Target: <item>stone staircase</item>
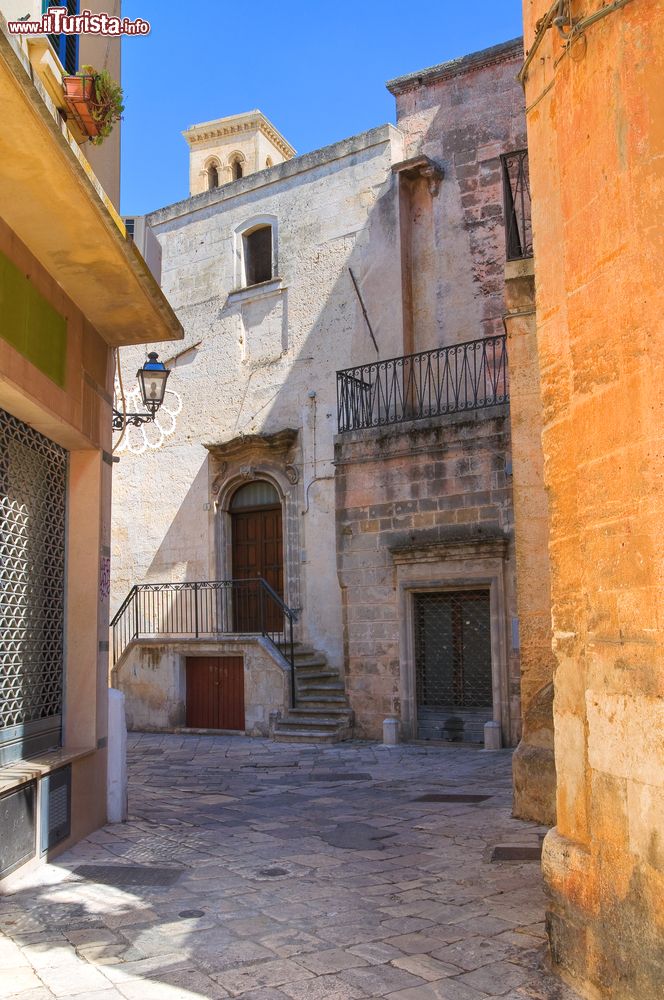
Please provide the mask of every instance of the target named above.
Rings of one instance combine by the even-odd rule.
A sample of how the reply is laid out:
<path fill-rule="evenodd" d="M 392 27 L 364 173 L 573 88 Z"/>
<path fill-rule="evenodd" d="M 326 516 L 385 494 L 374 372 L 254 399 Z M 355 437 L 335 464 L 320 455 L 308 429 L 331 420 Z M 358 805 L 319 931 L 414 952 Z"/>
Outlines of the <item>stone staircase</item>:
<path fill-rule="evenodd" d="M 330 666 L 324 654 L 307 645 L 296 643 L 294 649 L 297 707 L 289 710 L 285 717 L 279 720 L 274 729 L 274 740 L 281 742 L 317 742 L 334 743 L 352 738 L 353 714 L 349 706 L 344 685 L 335 669 Z"/>

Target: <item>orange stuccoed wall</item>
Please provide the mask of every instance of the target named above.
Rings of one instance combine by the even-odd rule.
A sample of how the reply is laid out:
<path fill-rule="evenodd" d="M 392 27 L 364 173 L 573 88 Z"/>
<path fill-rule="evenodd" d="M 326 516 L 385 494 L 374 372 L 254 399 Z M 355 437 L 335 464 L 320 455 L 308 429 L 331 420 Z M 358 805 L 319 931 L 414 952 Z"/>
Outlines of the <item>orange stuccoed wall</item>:
<path fill-rule="evenodd" d="M 560 13 L 548 0 L 524 0 L 525 50 L 536 48 L 525 75 L 534 235 L 538 347 L 543 415 L 544 476 L 549 496 L 553 644 L 555 653 L 554 700 L 557 824 L 544 841 L 543 867 L 550 894 L 548 920 L 553 962 L 586 997 L 649 1000 L 664 997 L 664 579 L 664 0 L 576 0 L 561 7 L 577 23 L 573 40 L 564 40 L 554 24 L 546 28 L 546 16 Z M 605 6 L 601 17 L 582 23 Z"/>

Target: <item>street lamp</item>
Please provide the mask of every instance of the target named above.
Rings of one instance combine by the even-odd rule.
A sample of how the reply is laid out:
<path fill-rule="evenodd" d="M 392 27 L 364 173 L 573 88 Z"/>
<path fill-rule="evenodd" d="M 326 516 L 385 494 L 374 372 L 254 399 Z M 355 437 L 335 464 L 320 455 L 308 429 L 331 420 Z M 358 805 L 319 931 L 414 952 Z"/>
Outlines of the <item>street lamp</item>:
<path fill-rule="evenodd" d="M 137 375 L 143 404 L 148 412 L 142 413 L 125 413 L 113 408 L 113 430 L 120 430 L 129 425 L 137 427 L 148 422 L 154 421 L 157 412 L 163 403 L 166 389 L 166 385 L 170 371 L 162 362 L 158 361 L 158 353 L 150 352 L 144 366 L 138 370 Z"/>

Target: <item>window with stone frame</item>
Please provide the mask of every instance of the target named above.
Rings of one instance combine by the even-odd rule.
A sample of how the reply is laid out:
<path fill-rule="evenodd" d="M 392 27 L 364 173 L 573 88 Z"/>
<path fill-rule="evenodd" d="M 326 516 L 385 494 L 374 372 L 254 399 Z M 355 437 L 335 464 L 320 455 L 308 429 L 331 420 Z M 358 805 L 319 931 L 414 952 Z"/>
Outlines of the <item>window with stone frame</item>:
<path fill-rule="evenodd" d="M 257 228 L 243 235 L 244 265 L 246 286 L 248 286 L 271 280 L 273 275 L 272 228 L 269 224 Z"/>

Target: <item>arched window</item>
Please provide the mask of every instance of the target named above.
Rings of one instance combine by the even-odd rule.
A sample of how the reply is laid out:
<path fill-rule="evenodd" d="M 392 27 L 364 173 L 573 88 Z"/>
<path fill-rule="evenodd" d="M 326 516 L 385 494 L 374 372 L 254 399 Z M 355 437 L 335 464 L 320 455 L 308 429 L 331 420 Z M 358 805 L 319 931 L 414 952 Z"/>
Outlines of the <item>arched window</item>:
<path fill-rule="evenodd" d="M 213 190 L 219 186 L 219 173 L 217 165 L 215 163 L 211 163 L 207 168 L 208 190 Z"/>
<path fill-rule="evenodd" d="M 279 505 L 280 501 L 276 488 L 268 481 L 256 480 L 238 488 L 232 497 L 230 507 L 232 511 L 244 509 Z"/>
<path fill-rule="evenodd" d="M 230 154 L 228 162 L 230 167 L 232 180 L 237 180 L 243 177 L 244 173 L 244 169 L 243 165 L 245 161 L 244 155 L 240 151 Z"/>
<path fill-rule="evenodd" d="M 233 249 L 234 281 L 236 290 L 276 280 L 279 272 L 278 241 L 278 219 L 276 215 L 258 214 L 247 218 L 234 230 Z"/>
<path fill-rule="evenodd" d="M 243 248 L 245 281 L 248 286 L 271 280 L 273 276 L 273 246 L 272 225 L 261 225 L 243 235 Z"/>

